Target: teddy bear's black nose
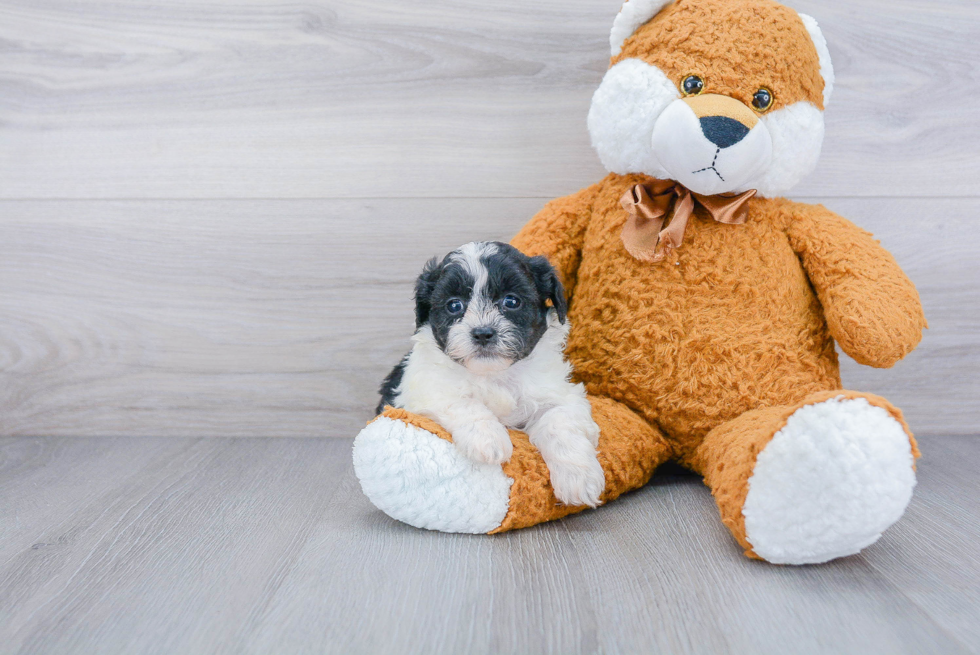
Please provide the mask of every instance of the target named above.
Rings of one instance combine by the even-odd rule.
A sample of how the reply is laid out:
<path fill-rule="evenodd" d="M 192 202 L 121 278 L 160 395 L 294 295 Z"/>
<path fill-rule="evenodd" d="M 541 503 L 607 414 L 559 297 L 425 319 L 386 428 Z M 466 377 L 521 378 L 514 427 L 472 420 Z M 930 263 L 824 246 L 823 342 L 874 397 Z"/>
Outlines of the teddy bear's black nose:
<path fill-rule="evenodd" d="M 743 140 L 750 130 L 740 122 L 726 116 L 709 116 L 700 118 L 701 129 L 706 138 L 721 149 L 727 148 L 736 144 Z"/>

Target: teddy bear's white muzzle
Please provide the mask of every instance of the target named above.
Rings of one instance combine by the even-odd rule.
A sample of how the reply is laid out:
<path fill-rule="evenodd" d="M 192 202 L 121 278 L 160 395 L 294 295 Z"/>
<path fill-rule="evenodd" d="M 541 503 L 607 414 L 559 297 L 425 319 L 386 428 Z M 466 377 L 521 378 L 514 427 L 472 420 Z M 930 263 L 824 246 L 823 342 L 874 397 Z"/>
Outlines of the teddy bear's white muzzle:
<path fill-rule="evenodd" d="M 687 101 L 679 99 L 672 102 L 657 119 L 652 135 L 653 152 L 670 177 L 698 194 L 709 195 L 731 192 L 751 187 L 751 182 L 759 177 L 768 169 L 772 162 L 773 146 L 769 131 L 763 122 L 757 120 L 751 128 L 729 116 L 723 115 L 699 116 Z M 728 98 L 731 103 L 739 102 Z"/>

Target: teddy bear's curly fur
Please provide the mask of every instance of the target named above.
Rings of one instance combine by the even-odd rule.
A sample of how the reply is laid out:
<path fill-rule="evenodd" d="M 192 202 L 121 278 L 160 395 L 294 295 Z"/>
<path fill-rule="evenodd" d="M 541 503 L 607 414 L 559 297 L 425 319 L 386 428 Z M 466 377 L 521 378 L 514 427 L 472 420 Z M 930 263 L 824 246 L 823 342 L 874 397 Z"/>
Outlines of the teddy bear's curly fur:
<path fill-rule="evenodd" d="M 722 519 L 748 555 L 788 564 L 822 561 L 860 550 L 904 512 L 914 482 L 913 463 L 919 451 L 899 411 L 881 397 L 842 389 L 835 343 L 861 364 L 888 368 L 915 348 L 926 325 L 916 290 L 888 252 L 868 233 L 822 207 L 759 196 L 748 201 L 744 224 L 719 223 L 697 204 L 682 243 L 657 264 L 637 259 L 624 248 L 622 233 L 629 216 L 620 201 L 631 188 L 652 181 L 645 169 L 615 174 L 571 196 L 551 201 L 512 241 L 527 255 L 546 255 L 564 277 L 572 326 L 567 352 L 577 378 L 586 384 L 600 431 L 599 456 L 608 480 L 603 502 L 646 483 L 659 465 L 671 459 L 701 474 L 717 500 Z M 711 92 L 749 105 L 760 86 L 775 91 L 774 112 L 803 105 L 823 110 L 830 81 L 810 31 L 797 13 L 770 0 L 676 0 L 628 36 L 611 63 L 635 60 L 655 68 L 676 84 L 692 73 L 704 79 Z M 477 528 L 494 533 L 524 527 L 582 510 L 555 502 L 543 462 L 524 434 L 513 432 L 514 454 L 501 471 L 511 482 L 503 516 Z M 369 497 L 395 517 L 438 529 L 439 521 L 404 519 L 409 514 L 386 505 L 370 480 L 398 473 L 382 456 L 355 445 L 355 464 Z M 440 439 L 452 439 L 439 426 L 401 410 L 388 409 L 380 420 L 410 425 Z M 475 467 L 473 475 L 498 475 Z"/>

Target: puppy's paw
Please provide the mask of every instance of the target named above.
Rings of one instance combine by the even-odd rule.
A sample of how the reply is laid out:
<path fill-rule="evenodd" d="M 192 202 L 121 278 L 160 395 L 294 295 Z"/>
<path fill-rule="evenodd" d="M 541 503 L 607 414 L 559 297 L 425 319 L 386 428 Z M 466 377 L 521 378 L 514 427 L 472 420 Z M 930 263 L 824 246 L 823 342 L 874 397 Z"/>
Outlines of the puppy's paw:
<path fill-rule="evenodd" d="M 597 447 L 600 434 L 600 429 L 592 417 L 592 408 L 585 396 L 584 387 L 580 384 L 582 397 L 555 408 L 548 415 L 547 422 L 554 434 L 565 434 L 572 438 L 579 436 L 584 437 L 593 447 Z"/>
<path fill-rule="evenodd" d="M 593 447 L 597 447 L 600 434 L 600 428 L 589 415 L 586 420 L 583 420 L 581 425 L 582 431 L 585 437 Z"/>
<path fill-rule="evenodd" d="M 552 485 L 556 498 L 566 505 L 585 505 L 596 508 L 600 503 L 600 498 L 606 484 L 603 470 L 597 459 L 594 449 L 576 448 L 561 458 L 546 462 L 549 468 Z M 582 446 L 588 445 L 583 441 Z"/>
<path fill-rule="evenodd" d="M 483 420 L 474 422 L 455 431 L 452 436 L 455 444 L 462 454 L 473 461 L 489 464 L 501 464 L 509 460 L 512 454 L 513 446 L 507 429 L 498 421 Z"/>

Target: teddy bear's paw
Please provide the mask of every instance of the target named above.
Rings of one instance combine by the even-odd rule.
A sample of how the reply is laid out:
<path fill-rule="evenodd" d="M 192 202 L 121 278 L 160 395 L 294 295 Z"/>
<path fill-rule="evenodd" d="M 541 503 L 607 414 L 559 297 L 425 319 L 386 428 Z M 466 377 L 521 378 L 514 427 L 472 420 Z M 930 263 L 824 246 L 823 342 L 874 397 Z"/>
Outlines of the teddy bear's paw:
<path fill-rule="evenodd" d="M 800 408 L 790 416 L 784 428 L 778 432 L 757 457 L 743 509 L 747 539 L 757 555 L 773 563 L 794 564 L 820 563 L 856 553 L 876 541 L 884 531 L 901 517 L 910 501 L 915 481 L 913 456 L 909 437 L 899 422 L 883 408 L 871 405 L 867 400 L 837 398 Z"/>
<path fill-rule="evenodd" d="M 486 533 L 500 526 L 508 511 L 510 491 L 513 480 L 504 474 L 500 466 L 474 462 L 463 455 L 451 442 L 403 421 L 382 416 L 365 427 L 355 439 L 353 454 L 354 469 L 365 494 L 374 505 L 393 518 L 419 528 L 460 533 Z"/>
<path fill-rule="evenodd" d="M 478 463 L 499 465 L 509 460 L 512 455 L 513 447 L 508 431 L 498 420 L 479 420 L 466 425 L 454 431 L 453 438 L 455 445 L 465 457 Z"/>

